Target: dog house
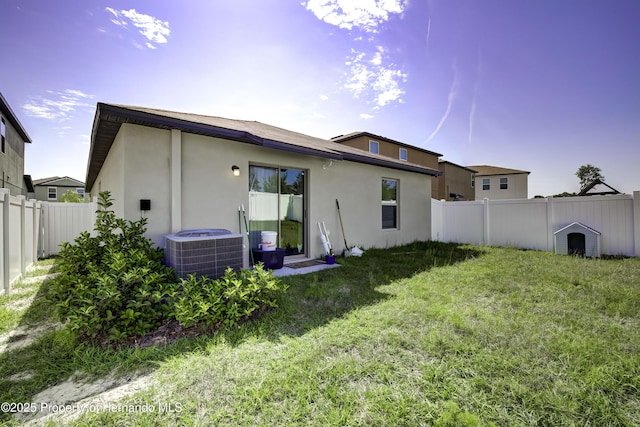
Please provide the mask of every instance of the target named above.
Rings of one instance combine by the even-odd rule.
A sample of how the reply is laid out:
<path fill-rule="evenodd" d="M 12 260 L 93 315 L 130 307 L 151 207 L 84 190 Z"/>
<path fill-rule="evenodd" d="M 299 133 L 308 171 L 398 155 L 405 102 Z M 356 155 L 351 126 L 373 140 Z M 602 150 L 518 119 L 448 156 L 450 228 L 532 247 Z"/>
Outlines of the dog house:
<path fill-rule="evenodd" d="M 574 222 L 560 229 L 554 233 L 555 245 L 555 250 L 556 254 L 573 255 L 591 257 L 600 257 L 600 247 L 601 233 L 579 222 Z"/>

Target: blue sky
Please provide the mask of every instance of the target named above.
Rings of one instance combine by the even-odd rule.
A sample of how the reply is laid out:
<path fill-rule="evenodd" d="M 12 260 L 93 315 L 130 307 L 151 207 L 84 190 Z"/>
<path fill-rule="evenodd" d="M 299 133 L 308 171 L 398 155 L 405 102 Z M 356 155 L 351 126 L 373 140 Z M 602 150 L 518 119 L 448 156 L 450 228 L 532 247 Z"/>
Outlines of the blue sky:
<path fill-rule="evenodd" d="M 463 165 L 486 164 L 530 171 L 528 197 L 578 191 L 577 167 L 589 163 L 601 168 L 608 184 L 625 193 L 640 189 L 640 0 L 268 0 L 168 1 L 4 0 L 0 17 L 0 47 L 4 58 L 0 73 L 0 89 L 34 141 L 26 150 L 25 171 L 35 179 L 57 175 L 85 179 L 91 127 L 97 102 L 118 103 L 258 121 L 325 138 L 356 131 L 366 131 L 444 154 L 443 159 Z"/>

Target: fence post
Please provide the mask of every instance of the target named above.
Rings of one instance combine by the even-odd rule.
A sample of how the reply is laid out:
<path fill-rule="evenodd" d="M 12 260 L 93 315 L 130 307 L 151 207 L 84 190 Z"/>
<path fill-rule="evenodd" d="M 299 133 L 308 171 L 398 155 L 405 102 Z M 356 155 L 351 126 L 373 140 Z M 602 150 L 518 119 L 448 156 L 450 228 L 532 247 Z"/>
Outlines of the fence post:
<path fill-rule="evenodd" d="M 490 202 L 488 198 L 483 198 L 483 210 L 484 214 L 483 223 L 483 235 L 484 245 L 489 246 L 491 245 L 490 226 L 490 213 L 489 202 Z"/>
<path fill-rule="evenodd" d="M 3 216 L 2 231 L 2 258 L 0 262 L 2 265 L 2 276 L 0 279 L 2 282 L 4 293 L 9 294 L 11 290 L 10 275 L 10 256 L 9 252 L 10 244 L 10 232 L 9 234 L 10 226 L 10 190 L 2 188 L 4 189 L 0 189 L 0 198 L 2 201 Z"/>
<path fill-rule="evenodd" d="M 20 264 L 21 277 L 24 277 L 26 270 L 26 205 L 26 196 L 22 195 L 17 195 L 20 205 Z"/>
<path fill-rule="evenodd" d="M 49 235 L 50 231 L 49 222 L 49 202 L 42 202 L 42 222 L 41 226 L 42 234 L 42 254 L 43 258 L 50 256 L 49 245 Z"/>
<path fill-rule="evenodd" d="M 546 199 L 546 204 L 547 210 L 546 208 L 547 218 L 547 250 L 555 252 L 555 242 L 553 226 L 553 197 L 549 195 Z"/>
<path fill-rule="evenodd" d="M 633 213 L 634 235 L 634 242 L 635 256 L 638 257 L 640 256 L 640 191 L 633 191 Z"/>
<path fill-rule="evenodd" d="M 32 234 L 31 238 L 32 242 L 32 255 L 31 259 L 35 261 L 34 262 L 38 260 L 38 238 L 39 234 L 38 229 L 39 231 L 38 224 L 38 209 L 39 205 L 36 199 L 32 199 L 28 200 L 33 204 L 33 210 L 31 219 L 32 221 Z"/>

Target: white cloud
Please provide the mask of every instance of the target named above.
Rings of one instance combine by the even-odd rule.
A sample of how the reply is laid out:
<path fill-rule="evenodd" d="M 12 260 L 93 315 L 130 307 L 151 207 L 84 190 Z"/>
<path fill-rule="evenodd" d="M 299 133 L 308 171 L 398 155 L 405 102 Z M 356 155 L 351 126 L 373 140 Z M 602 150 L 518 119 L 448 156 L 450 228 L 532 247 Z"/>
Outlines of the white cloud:
<path fill-rule="evenodd" d="M 326 101 L 330 98 L 329 97 L 325 95 L 321 95 L 319 96 L 322 101 Z"/>
<path fill-rule="evenodd" d="M 350 54 L 345 61 L 347 69 L 344 87 L 353 93 L 355 98 L 362 98 L 367 102 L 375 103 L 375 108 L 379 108 L 393 102 L 402 102 L 402 96 L 406 93 L 402 86 L 407 80 L 407 75 L 397 65 L 390 61 L 388 49 L 380 45 L 375 45 L 366 50 L 373 52 L 368 54 L 361 49 L 352 49 Z M 410 0 L 309 0 L 301 4 L 308 10 L 314 13 L 317 18 L 331 25 L 350 30 L 355 28 L 370 34 L 364 39 L 361 34 L 356 36 L 354 42 L 361 44 L 373 44 L 380 26 L 389 20 L 391 15 L 402 15 L 408 7 Z"/>
<path fill-rule="evenodd" d="M 162 21 L 152 16 L 140 13 L 134 9 L 126 10 L 118 10 L 108 7 L 105 9 L 115 17 L 110 21 L 120 27 L 127 28 L 130 24 L 137 28 L 142 35 L 148 40 L 145 44 L 149 49 L 156 49 L 155 44 L 163 44 L 168 42 L 167 38 L 170 34 L 170 30 L 168 21 Z"/>
<path fill-rule="evenodd" d="M 362 113 L 358 116 L 361 116 L 359 117 L 366 120 L 374 118 L 375 116 L 365 113 Z"/>
<path fill-rule="evenodd" d="M 364 95 L 371 99 L 375 103 L 377 107 L 382 107 L 391 102 L 402 102 L 402 96 L 405 92 L 401 84 L 407 81 L 407 75 L 400 70 L 393 64 L 387 64 L 384 56 L 385 50 L 379 46 L 371 60 L 367 60 L 367 55 L 363 52 L 359 52 L 351 51 L 356 55 L 345 63 L 349 67 L 346 88 L 352 91 L 355 97 L 358 98 Z"/>
<path fill-rule="evenodd" d="M 52 120 L 57 120 L 61 121 L 68 120 L 73 112 L 78 108 L 82 108 L 86 107 L 93 108 L 93 105 L 86 101 L 94 97 L 78 90 L 70 89 L 60 92 L 48 91 L 48 97 L 39 97 L 23 105 L 23 110 L 30 116 Z"/>
<path fill-rule="evenodd" d="M 453 78 L 452 83 L 450 87 L 447 102 L 447 106 L 445 111 L 435 129 L 427 139 L 426 142 L 430 142 L 438 133 L 444 125 L 452 109 L 454 103 L 458 95 L 460 85 L 460 81 L 459 72 L 457 65 L 457 61 L 454 61 L 452 68 L 453 68 Z"/>
<path fill-rule="evenodd" d="M 389 16 L 393 14 L 402 14 L 408 6 L 408 0 L 310 0 L 302 4 L 308 10 L 314 13 L 318 19 L 322 20 L 327 23 L 341 28 L 350 30 L 354 27 L 370 33 L 376 33 L 380 25 L 389 20 Z"/>

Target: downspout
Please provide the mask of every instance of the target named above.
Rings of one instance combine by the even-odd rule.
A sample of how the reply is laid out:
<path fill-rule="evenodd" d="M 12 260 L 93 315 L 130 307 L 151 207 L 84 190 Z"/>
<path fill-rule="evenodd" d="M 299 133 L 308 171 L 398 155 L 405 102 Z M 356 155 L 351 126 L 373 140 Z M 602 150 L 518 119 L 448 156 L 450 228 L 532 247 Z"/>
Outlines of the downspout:
<path fill-rule="evenodd" d="M 171 233 L 175 233 L 182 230 L 182 197 L 181 193 L 182 183 L 182 175 L 181 170 L 182 162 L 181 158 L 182 148 L 182 132 L 177 129 L 171 129 L 171 148 L 170 169 L 171 191 Z"/>

